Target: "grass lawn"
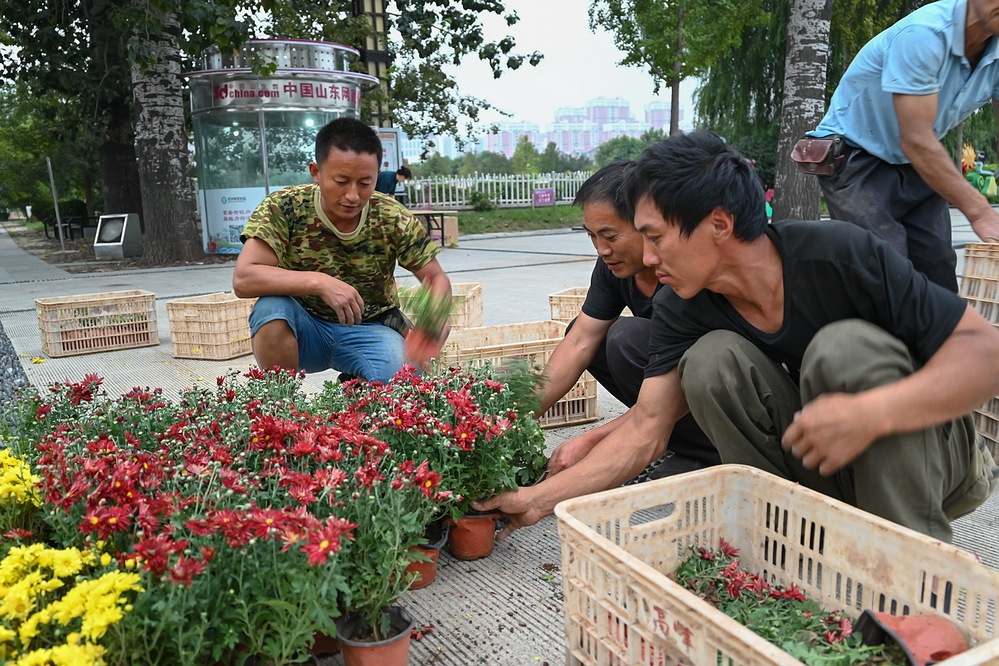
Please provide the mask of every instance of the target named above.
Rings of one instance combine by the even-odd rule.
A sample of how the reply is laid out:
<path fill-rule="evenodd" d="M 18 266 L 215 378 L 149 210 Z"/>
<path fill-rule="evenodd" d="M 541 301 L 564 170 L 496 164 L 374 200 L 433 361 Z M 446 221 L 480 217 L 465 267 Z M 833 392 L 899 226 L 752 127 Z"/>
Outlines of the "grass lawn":
<path fill-rule="evenodd" d="M 498 209 L 486 212 L 470 211 L 458 212 L 459 234 L 472 234 L 568 228 L 583 225 L 582 211 L 580 207 L 570 206 L 532 208 L 520 208 Z"/>

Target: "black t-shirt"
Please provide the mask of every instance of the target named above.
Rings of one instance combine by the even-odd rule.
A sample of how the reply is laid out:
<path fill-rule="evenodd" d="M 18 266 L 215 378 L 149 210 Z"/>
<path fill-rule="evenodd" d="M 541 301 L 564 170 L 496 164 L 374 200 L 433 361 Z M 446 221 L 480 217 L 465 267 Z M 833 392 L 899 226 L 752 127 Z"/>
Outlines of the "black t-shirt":
<path fill-rule="evenodd" d="M 782 328 L 772 335 L 760 331 L 747 322 L 723 296 L 706 290 L 685 301 L 670 290 L 656 294 L 650 341 L 650 358 L 645 377 L 663 375 L 677 366 L 681 357 L 702 335 L 714 330 L 729 330 L 748 338 L 778 364 L 784 364 L 796 381 L 806 347 L 821 328 L 830 323 L 853 318 L 873 323 L 905 343 L 918 363 L 926 363 L 952 333 L 968 306 L 960 297 L 931 282 L 886 243 L 860 227 L 840 221 L 785 221 L 770 225 L 765 233 L 774 242 L 783 262 L 784 296 L 784 316 Z"/>
<path fill-rule="evenodd" d="M 653 298 L 666 286 L 658 283 L 653 297 L 646 296 L 638 289 L 633 278 L 624 279 L 618 278 L 613 274 L 602 259 L 597 259 L 591 275 L 591 283 L 581 309 L 586 315 L 599 320 L 611 320 L 621 315 L 625 307 L 629 308 L 636 317 L 651 319 L 653 312 Z"/>

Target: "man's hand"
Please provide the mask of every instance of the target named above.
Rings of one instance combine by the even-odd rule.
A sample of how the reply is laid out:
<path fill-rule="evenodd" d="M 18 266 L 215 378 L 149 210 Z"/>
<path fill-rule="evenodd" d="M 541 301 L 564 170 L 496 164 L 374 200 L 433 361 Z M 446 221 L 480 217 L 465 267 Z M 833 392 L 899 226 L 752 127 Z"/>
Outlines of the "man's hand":
<path fill-rule="evenodd" d="M 336 313 L 340 323 L 349 326 L 361 323 L 364 306 L 363 300 L 356 289 L 352 286 L 338 279 L 326 276 L 323 287 L 319 294 L 325 303 L 331 307 Z"/>
<path fill-rule="evenodd" d="M 595 445 L 582 436 L 564 442 L 555 448 L 547 464 L 547 469 L 550 476 L 557 474 L 581 461 L 592 449 Z"/>
<path fill-rule="evenodd" d="M 821 395 L 804 406 L 784 433 L 781 443 L 783 449 L 801 460 L 806 469 L 818 468 L 820 475 L 829 476 L 851 463 L 869 447 L 878 436 L 873 416 L 865 409 L 862 394 L 829 393 Z"/>
<path fill-rule="evenodd" d="M 513 491 L 506 491 L 494 497 L 477 502 L 472 505 L 475 510 L 484 512 L 497 510 L 509 518 L 509 522 L 505 528 L 499 532 L 496 539 L 502 541 L 520 527 L 529 526 L 537 523 L 544 515 L 532 506 L 531 495 L 531 488 L 521 488 Z"/>
<path fill-rule="evenodd" d="M 999 243 L 999 214 L 996 210 L 989 207 L 986 214 L 981 217 L 971 220 L 971 224 L 972 228 L 982 241 L 988 243 Z"/>

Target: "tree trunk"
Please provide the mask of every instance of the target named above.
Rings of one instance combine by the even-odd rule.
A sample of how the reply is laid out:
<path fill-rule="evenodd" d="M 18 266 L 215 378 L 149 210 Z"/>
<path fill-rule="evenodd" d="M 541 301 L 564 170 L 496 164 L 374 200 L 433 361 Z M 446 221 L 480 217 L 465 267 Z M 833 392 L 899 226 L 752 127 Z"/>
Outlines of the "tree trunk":
<path fill-rule="evenodd" d="M 106 89 L 114 93 L 110 99 L 98 99 L 95 117 L 108 119 L 105 134 L 98 150 L 104 213 L 137 213 L 142 222 L 143 216 L 140 182 L 137 169 L 131 103 L 127 94 L 119 93 L 120 87 L 107 85 Z M 108 77 L 127 77 L 129 71 L 123 38 L 116 31 L 109 16 L 110 2 L 84 2 L 83 7 L 87 17 L 88 30 L 91 41 L 91 56 L 95 62 L 102 63 L 101 68 Z"/>
<path fill-rule="evenodd" d="M 671 97 L 670 126 L 669 135 L 674 136 L 679 130 L 679 100 L 681 76 L 681 61 L 678 54 L 682 54 L 683 42 L 684 11 L 682 7 L 679 10 L 676 53 L 678 56 L 674 61 L 673 72 L 673 77 L 671 81 Z"/>
<path fill-rule="evenodd" d="M 815 129 L 823 116 L 825 107 L 825 92 L 832 0 L 790 0 L 783 102 L 775 179 L 775 191 L 773 205 L 773 219 L 818 219 L 820 214 L 820 190 L 817 177 L 800 172 L 790 157 L 794 144 L 808 131 Z"/>
<path fill-rule="evenodd" d="M 149 48 L 154 59 L 144 71 L 137 65 L 132 68 L 133 95 L 136 109 L 136 142 L 143 207 L 145 214 L 144 250 L 141 263 L 148 265 L 177 260 L 190 260 L 203 256 L 202 242 L 189 170 L 189 152 L 184 113 L 179 44 L 180 24 L 175 14 L 162 14 L 160 34 L 138 34 L 137 39 Z M 151 5 L 149 11 L 158 11 Z"/>

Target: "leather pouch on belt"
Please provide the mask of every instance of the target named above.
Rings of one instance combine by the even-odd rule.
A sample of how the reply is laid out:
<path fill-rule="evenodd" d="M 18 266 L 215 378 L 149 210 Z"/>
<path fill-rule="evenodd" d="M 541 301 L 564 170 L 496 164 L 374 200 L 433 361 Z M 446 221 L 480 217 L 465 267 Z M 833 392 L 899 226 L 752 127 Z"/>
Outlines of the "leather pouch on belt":
<path fill-rule="evenodd" d="M 806 137 L 799 140 L 794 146 L 791 157 L 802 172 L 808 174 L 829 176 L 834 174 L 844 159 L 842 152 L 844 140 L 839 136 L 827 138 L 816 138 Z"/>

